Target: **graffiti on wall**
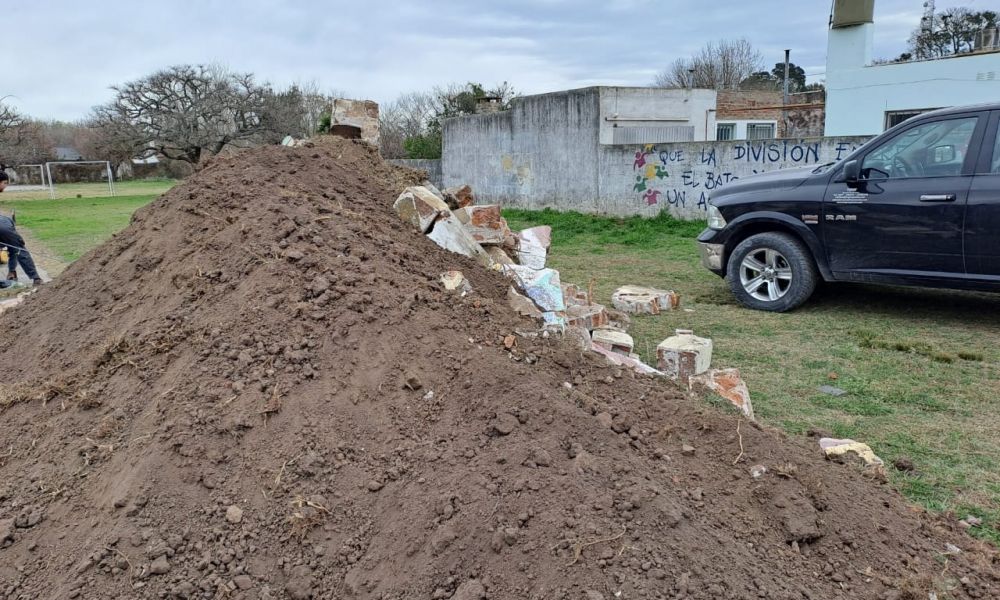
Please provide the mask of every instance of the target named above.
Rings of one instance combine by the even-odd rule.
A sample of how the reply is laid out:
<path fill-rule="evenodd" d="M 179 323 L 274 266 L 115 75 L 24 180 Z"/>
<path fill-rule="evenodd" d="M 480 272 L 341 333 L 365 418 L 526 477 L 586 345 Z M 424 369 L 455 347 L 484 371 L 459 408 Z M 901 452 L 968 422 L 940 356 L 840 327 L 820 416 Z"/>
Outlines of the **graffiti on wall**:
<path fill-rule="evenodd" d="M 758 142 L 746 141 L 725 143 L 708 142 L 699 149 L 693 151 L 689 143 L 684 150 L 671 146 L 646 145 L 635 151 L 632 160 L 633 181 L 631 190 L 644 205 L 706 210 L 711 192 L 750 175 L 783 168 L 816 165 L 840 160 L 857 148 L 857 144 L 842 142 L 826 147 L 818 141 L 798 142 L 791 140 L 774 140 Z"/>

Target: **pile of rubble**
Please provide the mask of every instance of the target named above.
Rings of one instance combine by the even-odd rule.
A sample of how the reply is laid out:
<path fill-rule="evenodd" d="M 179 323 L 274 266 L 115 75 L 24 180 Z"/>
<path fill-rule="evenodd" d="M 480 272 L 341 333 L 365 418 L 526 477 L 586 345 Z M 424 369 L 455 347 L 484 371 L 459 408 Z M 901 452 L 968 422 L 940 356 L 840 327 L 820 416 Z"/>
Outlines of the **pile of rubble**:
<path fill-rule="evenodd" d="M 747 388 L 736 369 L 711 370 L 712 340 L 695 336 L 691 330 L 679 330 L 656 347 L 656 367 L 646 364 L 634 350 L 634 341 L 627 331 L 631 315 L 657 315 L 680 308 L 680 296 L 673 291 L 630 285 L 620 287 L 612 295 L 612 309 L 595 302 L 592 289 L 562 282 L 559 271 L 545 266 L 553 232 L 549 226 L 537 226 L 517 232 L 511 230 L 498 205 L 476 205 L 474 192 L 468 185 L 439 190 L 428 181 L 419 186 L 407 187 L 395 202 L 394 208 L 400 217 L 443 248 L 474 259 L 487 268 L 503 272 L 512 280 L 507 296 L 509 305 L 520 315 L 537 319 L 545 331 L 557 331 L 578 340 L 583 349 L 603 355 L 610 363 L 632 369 L 639 373 L 666 377 L 690 388 L 702 388 L 718 393 L 753 420 L 754 413 Z M 440 277 L 446 289 L 467 293 L 472 290 L 460 271 L 449 271 Z"/>

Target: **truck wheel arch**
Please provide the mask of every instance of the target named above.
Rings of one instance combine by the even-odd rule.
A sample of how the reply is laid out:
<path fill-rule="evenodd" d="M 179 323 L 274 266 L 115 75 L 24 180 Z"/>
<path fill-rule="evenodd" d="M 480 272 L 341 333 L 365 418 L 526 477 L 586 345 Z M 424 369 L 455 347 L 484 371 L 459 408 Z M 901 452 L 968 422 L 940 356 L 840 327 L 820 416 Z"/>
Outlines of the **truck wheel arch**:
<path fill-rule="evenodd" d="M 829 281 L 833 279 L 822 244 L 817 234 L 802 222 L 794 219 L 782 213 L 755 213 L 741 216 L 726 227 L 734 229 L 726 241 L 723 259 L 723 265 L 727 264 L 733 250 L 744 240 L 753 235 L 768 232 L 782 232 L 795 237 L 806 245 L 817 268 L 824 280 Z"/>

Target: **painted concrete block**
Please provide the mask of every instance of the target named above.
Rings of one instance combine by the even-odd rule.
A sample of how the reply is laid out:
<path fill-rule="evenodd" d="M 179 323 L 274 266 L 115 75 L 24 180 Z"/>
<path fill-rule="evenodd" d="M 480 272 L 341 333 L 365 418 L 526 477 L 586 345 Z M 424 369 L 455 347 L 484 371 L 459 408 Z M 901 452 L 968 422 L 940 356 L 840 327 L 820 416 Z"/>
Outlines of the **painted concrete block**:
<path fill-rule="evenodd" d="M 550 226 L 537 226 L 532 228 L 524 229 L 516 235 L 524 242 L 542 247 L 547 251 L 551 245 L 551 234 L 552 230 Z"/>
<path fill-rule="evenodd" d="M 592 351 L 602 355 L 612 364 L 627 367 L 639 373 L 644 374 L 662 376 L 663 373 L 652 367 L 644 363 L 633 355 L 628 356 L 606 349 L 596 344 L 592 346 Z"/>
<path fill-rule="evenodd" d="M 544 312 L 556 312 L 563 313 L 566 309 L 562 292 L 559 272 L 552 269 L 535 270 L 523 265 L 506 265 L 503 270 L 516 281 L 521 290 Z"/>
<path fill-rule="evenodd" d="M 469 185 L 447 187 L 443 192 L 446 202 L 454 209 L 465 207 L 474 204 L 475 198 L 472 189 Z"/>
<path fill-rule="evenodd" d="M 455 214 L 477 241 L 484 245 L 504 245 L 507 236 L 511 233 L 506 221 L 501 215 L 500 207 L 496 205 L 481 205 L 479 206 L 469 206 L 455 210 Z"/>

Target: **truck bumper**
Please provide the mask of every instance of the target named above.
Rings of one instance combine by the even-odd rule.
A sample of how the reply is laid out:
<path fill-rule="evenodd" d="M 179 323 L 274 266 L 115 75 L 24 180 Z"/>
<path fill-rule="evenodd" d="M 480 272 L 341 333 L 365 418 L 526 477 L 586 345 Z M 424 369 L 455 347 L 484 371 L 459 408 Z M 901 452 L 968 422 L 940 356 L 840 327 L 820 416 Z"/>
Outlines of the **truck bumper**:
<path fill-rule="evenodd" d="M 723 275 L 723 265 L 724 245 L 698 241 L 699 252 L 703 266 L 709 270 L 721 276 Z"/>

